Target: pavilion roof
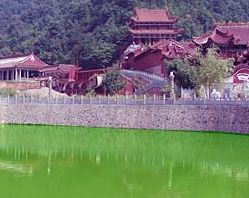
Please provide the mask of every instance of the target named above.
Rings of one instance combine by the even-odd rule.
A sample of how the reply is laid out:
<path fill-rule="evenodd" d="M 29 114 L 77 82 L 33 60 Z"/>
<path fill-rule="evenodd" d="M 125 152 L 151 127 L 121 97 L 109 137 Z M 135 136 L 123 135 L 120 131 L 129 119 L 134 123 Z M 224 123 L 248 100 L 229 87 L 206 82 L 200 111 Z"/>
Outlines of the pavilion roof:
<path fill-rule="evenodd" d="M 174 59 L 178 57 L 181 57 L 186 55 L 190 55 L 190 56 L 194 55 L 196 47 L 198 47 L 192 42 L 178 42 L 174 40 L 163 40 L 165 41 L 160 41 L 152 46 L 152 48 L 161 50 L 164 56 L 169 59 Z"/>
<path fill-rule="evenodd" d="M 164 56 L 165 57 L 169 59 L 173 59 L 185 56 L 187 55 L 192 56 L 194 55 L 196 48 L 197 47 L 195 43 L 191 42 L 178 42 L 174 40 L 170 40 L 166 39 L 168 40 L 163 40 L 156 43 L 145 50 L 137 54 L 135 54 L 135 57 L 138 57 L 142 55 L 147 55 L 145 54 L 151 52 L 149 51 L 161 50 L 161 51 Z"/>
<path fill-rule="evenodd" d="M 78 72 L 83 73 L 103 73 L 107 71 L 107 69 L 85 69 L 87 70 L 82 69 Z"/>
<path fill-rule="evenodd" d="M 247 23 L 226 23 L 222 24 L 216 24 L 215 28 L 213 31 L 213 32 L 197 37 L 196 36 L 193 40 L 196 44 L 201 45 L 206 44 L 210 41 L 211 41 L 217 44 L 228 44 L 229 42 L 233 42 L 234 45 L 248 45 L 249 41 L 249 24 Z"/>
<path fill-rule="evenodd" d="M 15 68 L 20 68 L 31 69 L 38 70 L 44 67 L 49 66 L 47 64 L 42 61 L 36 56 L 34 54 L 30 54 L 30 55 L 17 56 L 17 57 L 4 58 L 0 59 L 0 69 Z"/>
<path fill-rule="evenodd" d="M 131 19 L 137 22 L 175 22 L 179 19 L 176 17 L 172 17 L 169 13 L 168 9 L 136 9 L 136 15 L 133 17 Z"/>
<path fill-rule="evenodd" d="M 234 68 L 234 73 L 235 73 L 240 70 L 243 69 L 249 69 L 249 64 L 247 63 L 243 63 L 238 65 Z"/>
<path fill-rule="evenodd" d="M 218 29 L 222 32 L 226 33 L 230 36 L 233 36 L 235 40 L 234 39 L 235 44 L 240 45 L 247 45 L 249 41 L 249 24 L 243 24 L 239 23 L 241 24 L 221 25 L 217 26 L 217 30 Z"/>
<path fill-rule="evenodd" d="M 161 34 L 174 35 L 178 35 L 178 34 L 182 32 L 179 30 L 163 30 L 165 29 L 157 30 L 146 30 L 148 29 L 142 30 L 137 30 L 129 29 L 129 31 L 133 34 L 149 34 L 147 35 L 154 34 Z"/>
<path fill-rule="evenodd" d="M 52 72 L 50 73 L 57 72 L 64 72 L 66 73 L 73 70 L 79 70 L 79 68 L 77 66 L 69 64 L 60 64 L 58 65 L 54 65 L 45 67 L 40 70 L 40 72 L 46 73 L 47 72 Z"/>

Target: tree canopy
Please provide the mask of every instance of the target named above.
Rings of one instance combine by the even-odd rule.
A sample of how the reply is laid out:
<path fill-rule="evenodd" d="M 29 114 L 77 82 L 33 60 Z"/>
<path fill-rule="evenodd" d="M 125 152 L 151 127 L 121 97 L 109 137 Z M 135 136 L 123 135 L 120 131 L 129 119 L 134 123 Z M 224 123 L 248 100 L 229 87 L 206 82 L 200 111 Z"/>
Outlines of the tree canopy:
<path fill-rule="evenodd" d="M 202 85 L 203 86 L 208 97 L 212 87 L 213 88 L 219 88 L 228 76 L 230 76 L 229 71 L 231 72 L 231 69 L 233 65 L 233 61 L 221 58 L 217 52 L 217 48 L 209 48 L 206 54 L 201 53 L 199 48 L 195 53 L 195 56 L 191 58 L 191 60 L 187 59 L 181 60 L 183 59 L 176 59 L 170 62 L 165 61 L 167 68 L 169 72 L 173 71 L 175 75 L 175 82 L 179 87 L 188 88 L 194 88 L 198 91 Z"/>
<path fill-rule="evenodd" d="M 0 56 L 5 56 L 15 52 L 28 53 L 33 52 L 38 55 L 41 59 L 51 64 L 60 63 L 77 63 L 78 58 L 80 65 L 84 68 L 95 68 L 108 67 L 118 60 L 119 53 L 129 40 L 127 32 L 126 24 L 130 17 L 134 12 L 135 7 L 161 8 L 167 6 L 172 14 L 180 17 L 179 26 L 185 29 L 181 39 L 189 39 L 193 36 L 210 30 L 214 21 L 249 21 L 249 1 L 245 0 L 148 0 L 73 0 L 69 1 L 61 0 L 1 0 L 0 5 Z"/>
<path fill-rule="evenodd" d="M 229 75 L 229 68 L 232 67 L 233 63 L 231 60 L 222 59 L 218 54 L 216 49 L 214 49 L 210 48 L 205 55 L 200 54 L 202 53 L 197 52 L 197 56 L 196 54 L 198 64 L 197 69 L 196 87 L 197 86 L 203 86 L 205 87 L 207 91 L 206 91 L 208 98 L 210 95 L 211 87 L 219 87 Z"/>
<path fill-rule="evenodd" d="M 183 59 L 176 59 L 170 62 L 166 62 L 167 68 L 169 72 L 173 71 L 175 75 L 175 80 L 176 84 L 180 87 L 187 88 L 194 88 L 196 85 L 196 81 L 197 73 L 196 66 L 190 65 L 189 61 L 187 59 L 181 60 Z"/>
<path fill-rule="evenodd" d="M 115 69 L 116 70 L 111 70 L 106 73 L 103 79 L 102 85 L 105 92 L 105 94 L 109 95 L 113 95 L 124 87 L 124 84 L 121 79 L 120 71 Z"/>

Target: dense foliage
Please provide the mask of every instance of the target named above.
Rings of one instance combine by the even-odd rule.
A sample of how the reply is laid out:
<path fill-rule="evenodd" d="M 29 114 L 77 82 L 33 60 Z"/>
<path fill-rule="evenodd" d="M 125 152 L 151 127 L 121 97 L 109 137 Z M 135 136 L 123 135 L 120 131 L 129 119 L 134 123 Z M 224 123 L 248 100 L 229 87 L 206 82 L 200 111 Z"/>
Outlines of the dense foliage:
<path fill-rule="evenodd" d="M 229 60 L 222 59 L 217 52 L 217 49 L 214 49 L 210 48 L 205 55 L 199 52 L 196 53 L 197 63 L 198 63 L 197 72 L 196 85 L 199 89 L 202 85 L 205 89 L 206 97 L 210 97 L 211 89 L 212 88 L 216 88 L 221 86 L 221 85 L 229 75 L 228 71 L 229 71 L 233 64 L 233 61 Z"/>
<path fill-rule="evenodd" d="M 78 63 L 84 68 L 105 67 L 109 66 L 118 59 L 120 50 L 124 47 L 129 40 L 127 33 L 126 23 L 131 15 L 134 13 L 134 8 L 138 6 L 151 8 L 168 6 L 172 14 L 180 16 L 179 26 L 186 28 L 181 39 L 188 39 L 193 36 L 211 29 L 213 21 L 245 21 L 249 20 L 249 0 L 149 0 L 73 0 L 69 1 L 61 0 L 0 0 L 0 56 L 5 56 L 14 52 L 29 53 L 32 51 L 48 63 Z"/>
<path fill-rule="evenodd" d="M 170 62 L 166 62 L 167 67 L 169 72 L 173 71 L 175 75 L 175 81 L 178 86 L 184 88 L 194 88 L 196 85 L 197 71 L 195 66 L 192 66 L 190 65 L 188 60 L 176 59 Z"/>
<path fill-rule="evenodd" d="M 230 75 L 228 71 L 230 71 L 233 65 L 233 60 L 226 60 L 220 57 L 218 53 L 216 47 L 208 49 L 206 54 L 201 53 L 200 50 L 196 51 L 194 59 L 176 59 L 170 62 L 165 62 L 169 71 L 169 72 L 173 71 L 175 75 L 175 82 L 178 87 L 189 88 L 194 88 L 198 91 L 202 87 L 204 87 L 206 95 L 209 97 L 210 95 L 211 88 L 219 88 L 224 81 Z"/>
<path fill-rule="evenodd" d="M 103 80 L 102 85 L 105 92 L 105 94 L 109 95 L 113 95 L 124 87 L 124 83 L 123 83 L 121 78 L 120 71 L 115 69 L 116 70 L 111 70 L 106 73 Z"/>

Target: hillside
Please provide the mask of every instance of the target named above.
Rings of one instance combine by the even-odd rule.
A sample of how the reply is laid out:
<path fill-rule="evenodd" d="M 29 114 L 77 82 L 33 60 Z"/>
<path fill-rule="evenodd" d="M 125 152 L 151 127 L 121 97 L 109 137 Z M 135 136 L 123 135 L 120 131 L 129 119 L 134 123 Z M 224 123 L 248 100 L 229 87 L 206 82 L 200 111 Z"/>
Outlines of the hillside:
<path fill-rule="evenodd" d="M 249 0 L 149 0 L 100 0 L 72 0 L 68 2 L 64 0 L 1 0 L 0 5 L 0 56 L 8 55 L 14 52 L 28 53 L 33 52 L 45 61 L 52 64 L 60 62 L 67 63 L 76 63 L 79 56 L 80 65 L 85 68 L 102 67 L 107 67 L 117 60 L 120 47 L 128 40 L 127 31 L 125 24 L 134 11 L 134 7 L 148 7 L 152 8 L 168 6 L 172 14 L 180 16 L 179 26 L 185 29 L 182 39 L 188 39 L 195 35 L 210 30 L 214 21 L 249 21 Z"/>

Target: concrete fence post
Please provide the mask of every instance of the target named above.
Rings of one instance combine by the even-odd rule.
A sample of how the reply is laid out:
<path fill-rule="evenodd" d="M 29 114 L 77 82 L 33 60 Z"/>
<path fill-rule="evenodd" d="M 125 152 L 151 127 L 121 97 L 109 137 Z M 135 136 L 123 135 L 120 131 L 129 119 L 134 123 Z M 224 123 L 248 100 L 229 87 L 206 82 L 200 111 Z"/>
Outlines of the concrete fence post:
<path fill-rule="evenodd" d="M 75 95 L 73 95 L 72 100 L 73 100 L 72 103 L 75 104 Z"/>
<path fill-rule="evenodd" d="M 133 96 L 135 97 L 135 104 L 137 104 L 137 95 Z"/>
<path fill-rule="evenodd" d="M 66 99 L 64 95 L 63 97 L 63 103 L 64 105 L 66 103 Z"/>
<path fill-rule="evenodd" d="M 25 103 L 24 96 L 23 94 L 22 97 L 22 103 Z"/>
<path fill-rule="evenodd" d="M 128 102 L 127 99 L 128 101 L 128 96 L 126 94 L 125 96 L 125 102 L 126 106 Z"/>
<path fill-rule="evenodd" d="M 10 101 L 10 97 L 8 93 L 7 98 L 7 103 L 11 102 Z"/>
<path fill-rule="evenodd" d="M 109 94 L 107 97 L 107 103 L 109 106 L 110 103 Z"/>
<path fill-rule="evenodd" d="M 163 94 L 163 105 L 167 104 L 166 103 L 166 96 L 167 95 Z"/>
<path fill-rule="evenodd" d="M 90 94 L 89 99 L 89 104 L 93 103 L 92 102 L 92 98 Z"/>
<path fill-rule="evenodd" d="M 153 103 L 155 106 L 156 100 L 156 95 L 154 93 L 153 98 Z"/>
<path fill-rule="evenodd" d="M 80 103 L 81 104 L 83 104 L 83 96 L 81 94 Z"/>
<path fill-rule="evenodd" d="M 15 104 L 17 104 L 17 93 L 15 96 Z"/>
<path fill-rule="evenodd" d="M 146 95 L 142 96 L 145 98 L 143 98 L 144 100 L 144 105 L 146 105 Z"/>

